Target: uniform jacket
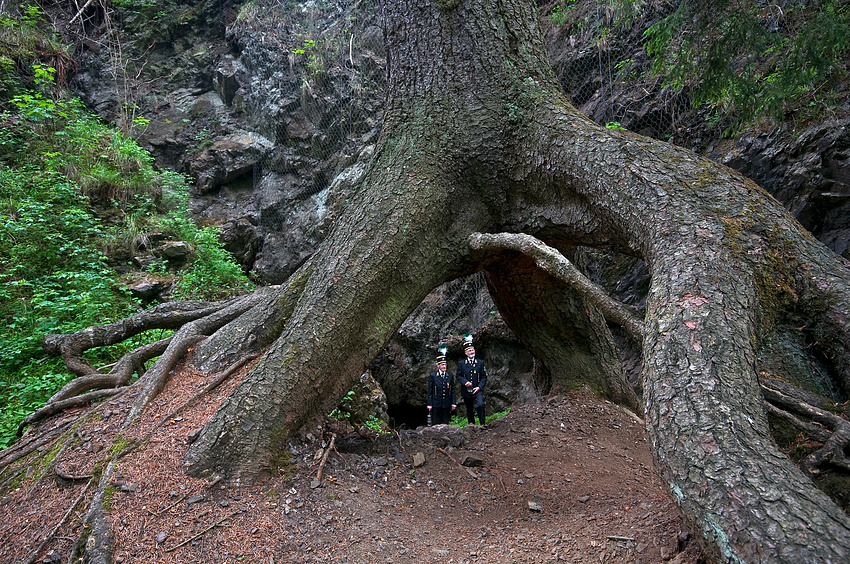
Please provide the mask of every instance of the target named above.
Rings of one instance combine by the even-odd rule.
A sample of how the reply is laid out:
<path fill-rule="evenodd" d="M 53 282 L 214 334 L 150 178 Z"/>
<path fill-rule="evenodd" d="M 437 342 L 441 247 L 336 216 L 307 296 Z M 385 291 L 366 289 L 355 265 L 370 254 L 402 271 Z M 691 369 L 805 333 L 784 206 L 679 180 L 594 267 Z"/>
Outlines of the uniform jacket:
<path fill-rule="evenodd" d="M 471 390 L 476 387 L 480 387 L 479 394 L 483 395 L 482 391 L 485 387 L 487 376 L 483 361 L 476 356 L 474 362 L 470 362 L 468 358 L 459 361 L 457 367 L 457 379 L 460 385 L 461 393 L 462 397 L 466 398 L 473 397 Z M 472 383 L 471 389 L 466 387 L 467 380 Z"/>
<path fill-rule="evenodd" d="M 455 391 L 456 381 L 454 374 L 450 372 L 446 371 L 441 378 L 437 370 L 429 374 L 428 385 L 428 406 L 448 408 L 457 404 Z"/>

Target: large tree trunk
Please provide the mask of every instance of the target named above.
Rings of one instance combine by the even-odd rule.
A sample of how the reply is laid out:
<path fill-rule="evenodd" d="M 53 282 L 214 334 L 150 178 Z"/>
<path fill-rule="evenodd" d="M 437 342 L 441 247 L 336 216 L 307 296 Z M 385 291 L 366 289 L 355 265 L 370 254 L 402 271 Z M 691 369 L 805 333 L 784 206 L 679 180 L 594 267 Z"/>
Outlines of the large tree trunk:
<path fill-rule="evenodd" d="M 297 300 L 280 325 L 279 336 L 230 400 L 218 412 L 187 455 L 189 473 L 253 480 L 285 445 L 285 438 L 318 414 L 327 413 L 412 310 L 435 286 L 460 275 L 486 267 L 494 297 L 511 325 L 531 347 L 561 377 L 603 382 L 610 394 L 623 375 L 612 375 L 611 348 L 599 317 L 588 313 L 570 296 L 556 298 L 552 280 L 529 274 L 529 263 L 502 253 L 469 250 L 466 238 L 473 232 L 526 232 L 562 249 L 577 245 L 603 247 L 640 256 L 648 263 L 652 278 L 645 323 L 643 379 L 647 424 L 659 471 L 711 554 L 723 562 L 845 562 L 850 560 L 850 519 L 781 453 L 770 438 L 755 368 L 755 351 L 762 334 L 789 308 L 809 313 L 839 367 L 847 357 L 848 269 L 845 263 L 812 238 L 765 192 L 735 173 L 673 146 L 595 126 L 567 103 L 554 79 L 538 32 L 535 6 L 523 0 L 385 0 L 383 16 L 389 64 L 388 97 L 381 143 L 368 175 L 319 252 L 295 274 Z M 237 341 L 244 332 L 231 331 L 226 340 Z M 850 389 L 844 367 L 841 384 Z"/>

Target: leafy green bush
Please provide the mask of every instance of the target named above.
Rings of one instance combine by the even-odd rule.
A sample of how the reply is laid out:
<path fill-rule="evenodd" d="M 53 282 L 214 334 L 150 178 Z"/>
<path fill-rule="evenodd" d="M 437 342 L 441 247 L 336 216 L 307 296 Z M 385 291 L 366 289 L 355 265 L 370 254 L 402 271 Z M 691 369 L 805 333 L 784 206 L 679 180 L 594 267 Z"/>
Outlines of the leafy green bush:
<path fill-rule="evenodd" d="M 201 228 L 189 219 L 189 211 L 188 194 L 183 177 L 175 173 L 168 173 L 163 175 L 167 189 L 164 197 L 166 206 L 170 211 L 159 220 L 162 227 L 175 235 L 179 239 L 189 242 L 194 250 L 194 259 L 187 270 L 181 271 L 175 282 L 175 297 L 183 299 L 196 299 L 213 300 L 251 290 L 253 287 L 218 237 L 217 229 L 210 227 Z"/>
<path fill-rule="evenodd" d="M 105 252 L 120 246 L 128 247 L 148 233 L 158 232 L 187 242 L 192 249 L 192 259 L 186 269 L 171 274 L 180 297 L 208 299 L 221 298 L 251 289 L 251 284 L 220 243 L 213 228 L 199 228 L 189 219 L 188 184 L 183 175 L 155 170 L 152 157 L 132 139 L 85 110 L 80 100 L 64 95 L 57 84 L 56 55 L 61 49 L 46 52 L 51 64 L 40 61 L 39 33 L 40 10 L 30 5 L 17 21 L 0 15 L 0 38 L 18 46 L 0 58 L 0 163 L 0 409 L 0 449 L 12 443 L 19 422 L 71 379 L 60 359 L 45 358 L 40 341 L 46 333 L 71 333 L 91 325 L 108 323 L 139 311 L 141 306 L 123 287 L 117 273 L 109 267 Z M 117 354 L 164 336 L 162 331 L 107 348 L 89 351 L 86 356 L 94 366 L 111 362 Z"/>
<path fill-rule="evenodd" d="M 76 331 L 87 326 L 132 314 L 136 305 L 116 288 L 117 275 L 106 266 L 106 259 L 96 247 L 102 231 L 99 222 L 65 178 L 49 166 L 43 169 L 24 166 L 17 169 L 0 164 L 0 192 L 6 205 L 0 216 L 0 318 L 3 322 L 0 332 L 0 447 L 8 445 L 19 422 L 25 415 L 39 407 L 60 387 L 70 379 L 60 360 L 43 358 L 40 339 L 44 334 Z"/>

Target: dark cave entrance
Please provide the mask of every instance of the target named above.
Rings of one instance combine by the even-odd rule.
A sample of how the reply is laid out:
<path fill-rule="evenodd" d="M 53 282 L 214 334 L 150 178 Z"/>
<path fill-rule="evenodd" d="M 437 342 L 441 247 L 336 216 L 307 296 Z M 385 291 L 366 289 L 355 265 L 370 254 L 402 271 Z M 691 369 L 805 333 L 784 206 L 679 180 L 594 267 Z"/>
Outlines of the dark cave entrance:
<path fill-rule="evenodd" d="M 411 429 L 418 427 L 427 425 L 427 417 L 428 413 L 427 408 L 423 405 L 415 405 L 405 402 L 400 403 L 389 403 L 387 409 L 387 413 L 390 419 L 391 426 L 396 429 L 406 428 Z"/>

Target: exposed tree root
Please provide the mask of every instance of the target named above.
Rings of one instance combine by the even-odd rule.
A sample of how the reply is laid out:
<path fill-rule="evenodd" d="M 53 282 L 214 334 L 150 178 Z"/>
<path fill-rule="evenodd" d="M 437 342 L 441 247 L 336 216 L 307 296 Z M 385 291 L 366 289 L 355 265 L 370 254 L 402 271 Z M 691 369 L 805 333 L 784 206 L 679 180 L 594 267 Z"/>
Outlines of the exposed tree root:
<path fill-rule="evenodd" d="M 179 329 L 189 322 L 209 316 L 241 298 L 236 299 L 214 303 L 202 302 L 171 302 L 159 305 L 135 315 L 107 325 L 89 327 L 76 333 L 63 335 L 49 334 L 44 337 L 41 345 L 48 354 L 62 357 L 70 372 L 79 376 L 98 373 L 82 355 L 88 349 L 110 345 L 122 342 L 129 338 L 151 329 Z"/>
<path fill-rule="evenodd" d="M 97 390 L 59 401 L 49 402 L 44 406 L 31 414 L 20 423 L 16 434 L 20 437 L 26 427 L 45 418 L 65 410 L 88 405 L 93 402 L 120 394 L 126 388 L 119 388 L 115 389 L 107 389 Z"/>
<path fill-rule="evenodd" d="M 71 424 L 71 422 L 65 422 L 57 426 L 31 438 L 26 438 L 6 449 L 2 453 L 0 457 L 0 472 L 8 467 L 16 461 L 30 454 L 39 448 L 50 443 L 55 440 L 57 435 L 63 434 Z"/>
<path fill-rule="evenodd" d="M 135 373 L 144 376 L 144 362 L 164 353 L 172 338 L 166 338 L 140 347 L 126 354 L 116 363 L 112 365 L 110 372 L 105 374 L 97 373 L 87 374 L 74 379 L 66 385 L 48 400 L 48 404 L 71 398 L 87 390 L 116 388 L 126 385 Z"/>
<path fill-rule="evenodd" d="M 78 475 L 70 474 L 61 469 L 60 467 L 56 466 L 54 469 L 54 473 L 59 477 L 65 480 L 72 482 L 77 481 L 89 480 L 93 478 L 93 474 Z"/>
<path fill-rule="evenodd" d="M 128 415 L 123 428 L 126 429 L 144 409 L 147 404 L 154 399 L 163 388 L 171 370 L 185 355 L 191 347 L 262 301 L 274 290 L 270 288 L 262 288 L 256 291 L 224 303 L 222 307 L 216 308 L 207 315 L 193 319 L 179 328 L 165 351 L 141 380 L 143 380 L 142 389 L 136 399 L 135 404 Z"/>
<path fill-rule="evenodd" d="M 124 429 L 140 414 L 146 404 L 154 398 L 162 388 L 170 371 L 192 346 L 260 302 L 269 290 L 260 290 L 250 294 L 222 302 L 177 302 L 162 304 L 120 321 L 106 325 L 89 327 L 76 333 L 63 335 L 49 334 L 43 338 L 43 348 L 50 355 L 61 355 L 69 372 L 79 375 L 50 398 L 43 407 L 31 414 L 20 423 L 17 433 L 20 437 L 28 426 L 64 410 L 85 405 L 126 391 L 133 375 L 140 377 L 134 385 L 142 385 L 142 390 L 132 411 L 125 424 Z M 177 330 L 174 336 L 139 347 L 123 355 L 106 374 L 98 372 L 82 355 L 91 348 L 116 344 L 146 331 L 155 329 Z M 144 363 L 157 356 L 161 358 L 146 372 Z"/>
<path fill-rule="evenodd" d="M 125 445 L 119 450 L 112 450 L 94 466 L 103 470 L 92 475 L 77 475 L 66 472 L 61 468 L 62 457 L 68 445 L 80 436 L 71 430 L 86 420 L 106 403 L 100 404 L 77 416 L 74 421 L 67 422 L 17 446 L 11 453 L 5 451 L 0 468 L 7 468 L 40 448 L 45 452 L 56 452 L 50 461 L 35 478 L 35 482 L 51 474 L 68 481 L 88 480 L 86 487 L 68 509 L 64 516 L 29 557 L 28 562 L 34 562 L 74 510 L 96 484 L 82 524 L 83 533 L 77 540 L 68 557 L 68 562 L 74 561 L 85 551 L 86 562 L 99 563 L 113 562 L 114 542 L 108 508 L 109 485 L 113 480 L 114 473 L 119 461 L 147 442 L 157 430 L 199 399 L 219 386 L 247 363 L 257 358 L 260 354 L 250 354 L 242 358 L 217 375 L 201 389 L 162 418 L 159 423 L 141 437 Z M 33 460 L 16 469 L 4 482 L 4 487 L 38 462 Z M 137 390 L 142 386 L 138 383 L 115 390 L 108 390 L 114 395 L 132 390 Z M 132 422 L 129 415 L 121 429 L 126 429 Z M 92 394 L 84 394 L 70 399 L 91 398 Z M 55 406 L 68 405 L 61 399 Z M 217 320 L 209 326 L 220 325 L 221 321 Z M 56 408 L 51 415 L 61 410 Z"/>
<path fill-rule="evenodd" d="M 850 460 L 844 453 L 850 442 L 850 421 L 818 407 L 813 403 L 823 405 L 828 401 L 822 398 L 811 401 L 800 399 L 795 387 L 772 378 L 765 378 L 761 385 L 766 401 L 772 404 L 771 412 L 787 421 L 816 441 L 823 443 L 822 447 L 814 451 L 802 461 L 801 468 L 810 475 L 822 474 L 825 466 L 832 465 L 850 473 Z M 798 416 L 806 417 L 811 422 L 801 421 Z M 796 416 L 788 411 L 795 412 Z"/>
<path fill-rule="evenodd" d="M 245 364 L 250 361 L 258 358 L 258 354 L 249 355 L 238 361 L 229 368 L 224 371 L 206 386 L 191 397 L 182 404 L 161 418 L 160 422 L 150 430 L 141 438 L 134 441 L 125 447 L 119 454 L 119 458 L 125 456 L 149 440 L 154 433 L 169 421 L 178 415 L 185 409 L 192 404 L 198 399 L 216 388 L 231 376 Z"/>
<path fill-rule="evenodd" d="M 538 267 L 567 284 L 571 288 L 584 294 L 597 309 L 609 320 L 626 328 L 629 333 L 637 339 L 642 339 L 644 334 L 644 325 L 636 308 L 622 303 L 610 297 L 605 290 L 585 277 L 573 264 L 556 249 L 547 245 L 533 236 L 522 233 L 506 233 L 492 234 L 474 233 L 468 239 L 469 247 L 475 250 L 501 249 L 518 251 L 533 259 Z"/>

